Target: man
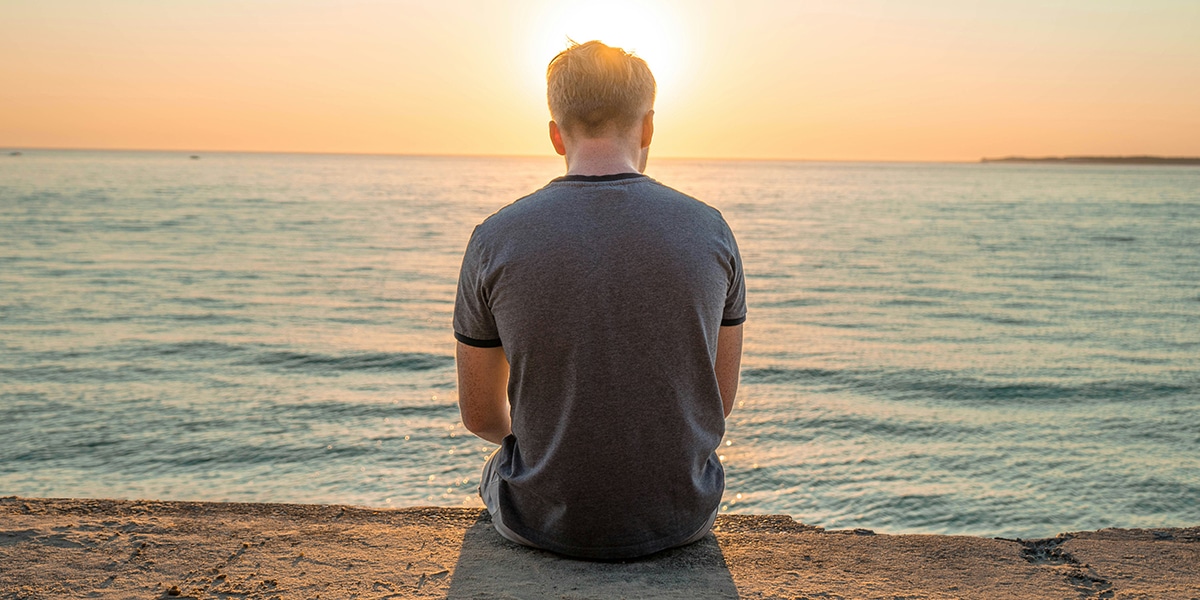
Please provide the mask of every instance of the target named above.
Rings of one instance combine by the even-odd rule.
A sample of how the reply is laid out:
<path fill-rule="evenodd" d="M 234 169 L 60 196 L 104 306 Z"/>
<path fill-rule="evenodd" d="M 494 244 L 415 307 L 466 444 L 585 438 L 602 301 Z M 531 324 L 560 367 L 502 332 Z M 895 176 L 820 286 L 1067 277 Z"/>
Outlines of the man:
<path fill-rule="evenodd" d="M 596 41 L 571 46 L 550 63 L 547 74 L 551 143 L 566 160 L 567 174 L 495 213 L 475 229 L 463 259 L 454 313 L 460 408 L 464 425 L 481 438 L 502 446 L 486 463 L 479 491 L 500 534 L 515 542 L 585 559 L 627 559 L 690 543 L 705 536 L 714 522 L 724 487 L 722 467 L 716 454 L 737 390 L 745 306 L 743 266 L 732 234 L 718 211 L 643 175 L 653 132 L 654 80 L 644 60 Z"/>

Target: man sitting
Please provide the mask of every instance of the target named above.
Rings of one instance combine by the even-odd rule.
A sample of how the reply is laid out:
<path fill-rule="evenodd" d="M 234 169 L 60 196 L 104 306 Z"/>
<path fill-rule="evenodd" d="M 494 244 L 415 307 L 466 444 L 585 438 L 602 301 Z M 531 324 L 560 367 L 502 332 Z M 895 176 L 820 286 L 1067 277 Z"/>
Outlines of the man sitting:
<path fill-rule="evenodd" d="M 454 313 L 460 408 L 464 426 L 481 438 L 501 445 L 485 465 L 480 492 L 499 534 L 518 543 L 584 559 L 627 559 L 694 542 L 707 534 L 715 519 L 724 487 L 724 473 L 716 453 L 736 394 L 746 307 L 743 268 L 733 234 L 717 210 L 643 175 L 653 132 L 655 81 L 644 60 L 596 41 L 571 46 L 552 60 L 547 71 L 551 143 L 566 160 L 567 174 L 496 212 L 474 229 L 462 263 Z"/>

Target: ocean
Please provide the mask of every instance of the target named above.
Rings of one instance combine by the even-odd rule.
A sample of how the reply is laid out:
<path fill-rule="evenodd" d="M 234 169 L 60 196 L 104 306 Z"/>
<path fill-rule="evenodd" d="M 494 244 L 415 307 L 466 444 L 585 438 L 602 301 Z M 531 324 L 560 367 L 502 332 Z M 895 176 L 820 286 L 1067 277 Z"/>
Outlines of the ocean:
<path fill-rule="evenodd" d="M 813 526 L 1037 538 L 1072 529 L 1200 525 L 1200 169 L 1188 167 L 652 160 L 648 174 L 721 210 L 738 237 L 747 276 L 749 307 L 740 394 L 721 451 L 727 486 L 722 512 L 788 514 Z M 0 495 L 352 504 L 378 507 L 481 506 L 476 494 L 480 469 L 492 447 L 463 430 L 457 413 L 451 318 L 459 260 L 475 223 L 563 172 L 557 158 L 436 157 L 248 154 L 28 150 L 19 156 L 0 153 Z"/>

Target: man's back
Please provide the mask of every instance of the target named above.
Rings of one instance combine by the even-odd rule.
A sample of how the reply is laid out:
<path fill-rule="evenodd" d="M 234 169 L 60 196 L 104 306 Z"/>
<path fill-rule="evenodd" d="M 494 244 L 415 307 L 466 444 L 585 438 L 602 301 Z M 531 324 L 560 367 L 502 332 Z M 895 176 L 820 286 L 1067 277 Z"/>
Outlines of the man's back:
<path fill-rule="evenodd" d="M 617 558 L 636 556 L 677 545 L 708 525 L 723 492 L 723 473 L 715 452 L 725 429 L 722 398 L 714 368 L 719 327 L 740 324 L 745 315 L 743 275 L 733 235 L 716 210 L 641 175 L 624 174 L 601 177 L 565 177 L 499 211 L 476 229 L 464 259 L 455 316 L 455 333 L 461 343 L 482 346 L 501 344 L 510 364 L 509 397 L 512 407 L 512 430 L 495 459 L 499 479 L 499 502 L 506 527 L 537 546 L 575 556 Z"/>
<path fill-rule="evenodd" d="M 550 142 L 567 164 L 567 175 L 498 212 L 476 228 L 464 256 L 454 317 L 460 412 L 465 426 L 481 438 L 502 446 L 484 465 L 479 492 L 499 533 L 512 541 L 579 557 L 616 559 L 633 557 L 697 541 L 711 528 L 723 489 L 723 471 L 715 453 L 736 396 L 745 308 L 743 272 L 733 237 L 718 211 L 643 176 L 654 131 L 655 79 L 643 59 L 594 40 L 568 47 L 551 61 L 546 72 Z"/>

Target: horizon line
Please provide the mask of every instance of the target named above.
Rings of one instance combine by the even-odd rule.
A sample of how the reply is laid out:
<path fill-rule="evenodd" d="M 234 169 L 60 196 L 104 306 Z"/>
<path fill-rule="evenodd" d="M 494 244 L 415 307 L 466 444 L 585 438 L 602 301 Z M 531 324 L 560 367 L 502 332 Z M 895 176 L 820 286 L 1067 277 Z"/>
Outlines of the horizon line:
<path fill-rule="evenodd" d="M 433 158 L 561 158 L 557 155 L 543 154 L 499 154 L 392 152 L 318 151 L 290 150 L 237 150 L 213 149 L 144 148 L 65 147 L 51 146 L 0 146 L 0 151 L 7 153 L 14 151 L 55 151 L 108 152 L 147 152 L 189 154 L 265 154 L 331 156 L 359 156 Z M 984 157 L 972 160 L 964 159 L 872 159 L 761 157 L 707 157 L 674 155 L 652 156 L 651 161 L 658 160 L 744 162 L 795 162 L 858 163 L 931 163 L 978 164 Z"/>
<path fill-rule="evenodd" d="M 670 155 L 652 156 L 651 160 L 734 162 L 801 162 L 824 163 L 906 163 L 929 164 L 978 164 L 1026 161 L 1034 162 L 1084 158 L 1091 159 L 1115 159 L 1144 158 L 1178 160 L 1200 160 L 1200 158 L 1180 155 L 1152 154 L 1140 152 L 1131 154 L 1015 154 L 984 156 L 974 159 L 896 159 L 892 158 L 876 159 L 770 157 L 715 157 Z M 275 155 L 342 156 L 431 158 L 530 158 L 541 159 L 560 158 L 553 154 L 492 154 L 458 153 L 384 152 L 276 150 L 179 149 L 175 148 L 115 148 L 93 147 L 25 146 L 0 146 L 0 153 L 10 154 L 14 152 L 37 151 L 124 152 L 198 154 L 252 154 Z"/>

